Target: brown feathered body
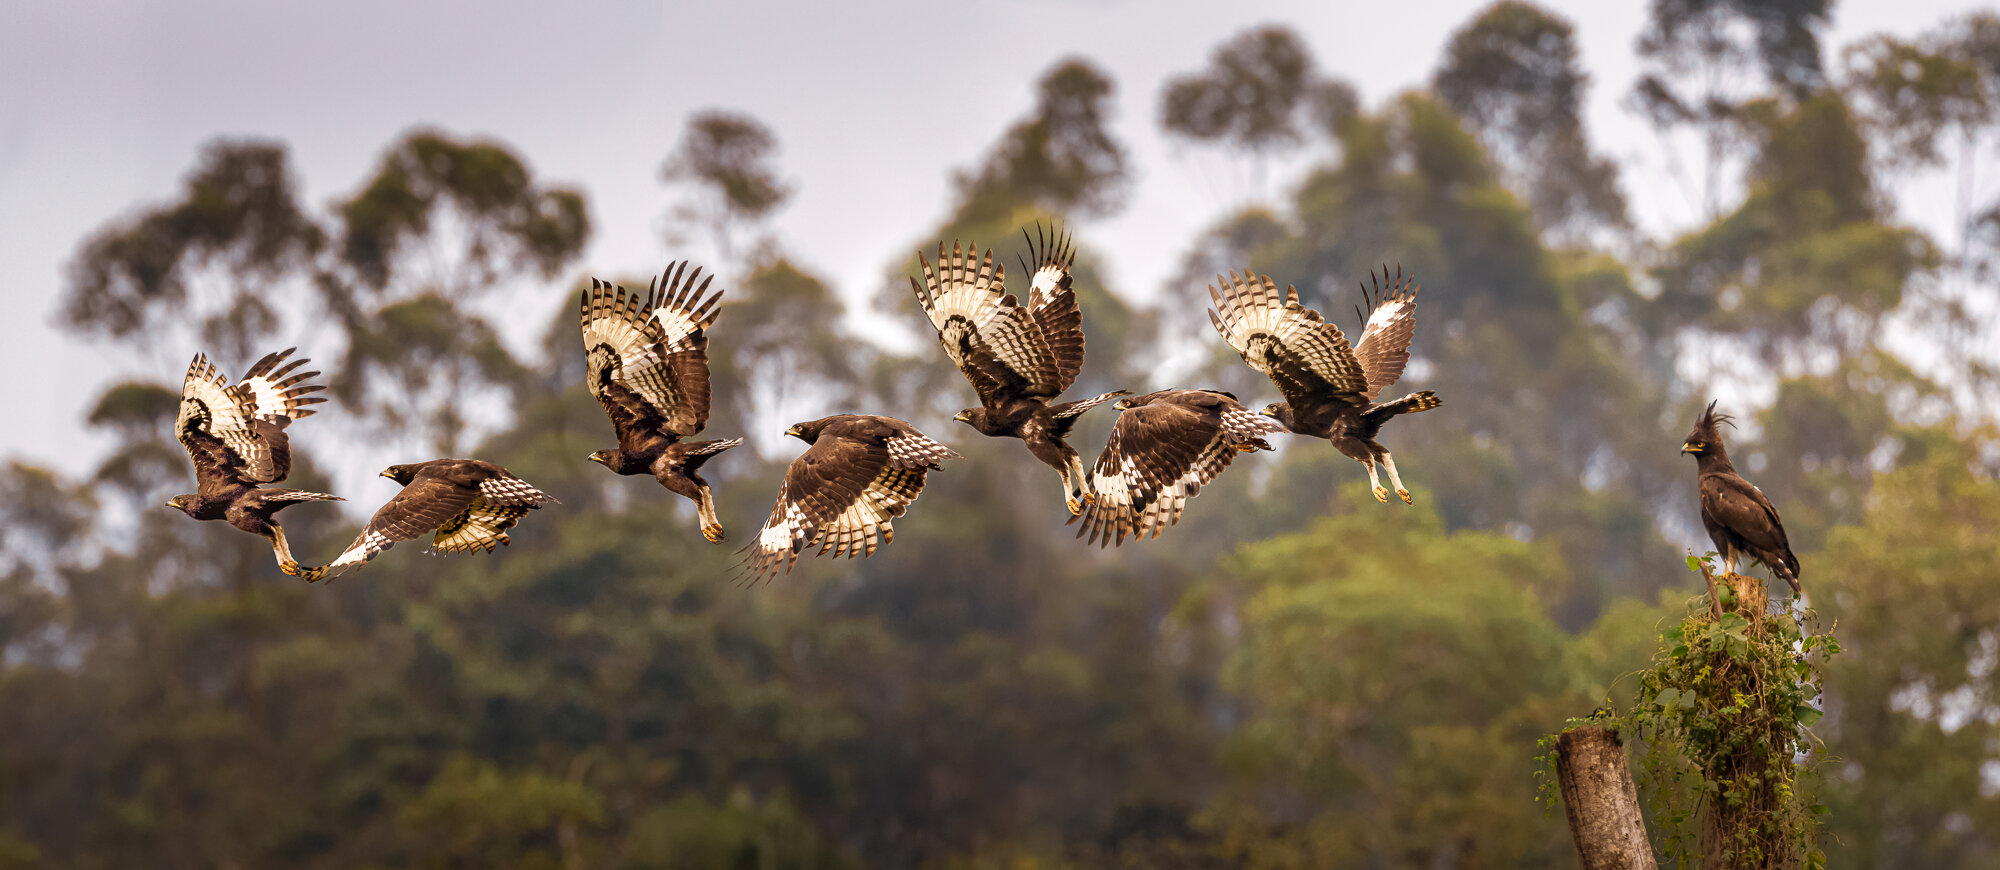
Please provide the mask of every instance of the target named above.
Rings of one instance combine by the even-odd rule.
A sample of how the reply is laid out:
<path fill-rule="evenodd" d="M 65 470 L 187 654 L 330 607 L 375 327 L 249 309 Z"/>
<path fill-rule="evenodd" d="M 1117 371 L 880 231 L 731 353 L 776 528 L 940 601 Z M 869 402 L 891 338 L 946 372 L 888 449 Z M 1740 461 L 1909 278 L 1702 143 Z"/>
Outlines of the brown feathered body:
<path fill-rule="evenodd" d="M 902 516 L 922 491 L 928 471 L 959 455 L 899 418 L 852 414 L 832 416 L 794 425 L 786 432 L 810 445 L 788 468 L 771 514 L 755 541 L 745 547 L 738 579 L 751 584 L 789 571 L 806 548 L 817 545 L 819 554 L 868 556 L 893 539 L 892 519 Z"/>
<path fill-rule="evenodd" d="M 1300 302 L 1296 289 L 1288 286 L 1281 294 L 1269 276 L 1231 273 L 1211 286 L 1211 322 L 1244 361 L 1270 378 L 1285 398 L 1262 411 L 1296 434 L 1330 441 L 1341 453 L 1365 465 L 1376 497 L 1386 503 L 1388 490 L 1378 480 L 1377 465 L 1387 470 L 1397 493 L 1407 504 L 1413 499 L 1401 482 L 1390 451 L 1375 439 L 1384 425 L 1396 416 L 1428 410 L 1443 404 L 1433 391 L 1422 391 L 1388 402 L 1376 401 L 1381 391 L 1399 380 L 1408 362 L 1408 349 L 1414 334 L 1417 284 L 1399 271 L 1391 280 L 1385 267 L 1383 277 L 1362 288 L 1367 311 L 1360 343 L 1350 345 L 1340 328 Z"/>
<path fill-rule="evenodd" d="M 1739 560 L 1747 559 L 1763 565 L 1789 584 L 1795 596 L 1801 592 L 1799 577 L 1800 567 L 1774 505 L 1759 489 L 1737 473 L 1729 459 L 1718 428 L 1729 417 L 1715 413 L 1715 402 L 1711 402 L 1684 441 L 1682 452 L 1696 456 L 1701 517 L 1704 526 L 1723 560 L 1725 572 L 1733 573 Z"/>
<path fill-rule="evenodd" d="M 1031 261 L 1022 263 L 1030 275 L 1030 299 L 1026 307 L 1005 291 L 1005 266 L 995 263 L 989 250 L 984 257 L 955 243 L 948 254 L 940 241 L 935 267 L 919 252 L 923 281 L 911 278 L 912 289 L 947 355 L 973 386 L 982 406 L 961 411 L 956 418 L 988 437 L 1011 437 L 1023 440 L 1032 455 L 1059 472 L 1070 513 L 1076 514 L 1091 495 L 1083 461 L 1065 439 L 1081 413 L 1129 392 L 1120 390 L 1078 401 L 1055 403 L 1055 399 L 1076 381 L 1086 353 L 1080 311 L 1072 285 L 1073 245 L 1064 233 L 1043 234 L 1038 226 L 1037 236 L 1027 237 Z"/>
<path fill-rule="evenodd" d="M 395 544 L 432 534 L 432 552 L 441 554 L 489 552 L 511 541 L 506 532 L 533 509 L 557 501 L 495 463 L 474 459 L 447 458 L 389 467 L 381 473 L 404 488 L 376 511 L 357 538 L 334 561 L 323 567 L 293 568 L 292 572 L 312 583 L 356 569 Z"/>
<path fill-rule="evenodd" d="M 695 503 L 704 537 L 715 543 L 724 539 L 724 530 L 716 515 L 710 485 L 698 473 L 701 466 L 716 455 L 740 444 L 742 439 L 683 442 L 703 430 L 709 415 L 711 395 L 709 364 L 706 357 L 707 331 L 714 323 L 721 292 L 707 293 L 711 279 L 683 261 L 670 265 L 643 297 L 618 285 L 593 279 L 591 289 L 582 293 L 580 320 L 587 365 L 586 384 L 606 411 L 618 440 L 618 447 L 594 452 L 588 458 L 622 475 L 651 475 L 665 488 Z"/>
<path fill-rule="evenodd" d="M 291 467 L 287 429 L 292 421 L 315 413 L 311 406 L 325 400 L 310 394 L 325 388 L 307 381 L 319 372 L 298 372 L 308 361 L 303 358 L 286 362 L 296 347 L 266 355 L 250 368 L 242 380 L 232 385 L 202 354 L 192 360 L 184 382 L 174 433 L 192 460 L 197 484 L 196 493 L 176 495 L 165 504 L 197 520 L 221 520 L 241 530 L 267 538 L 281 567 L 293 563 L 284 531 L 273 515 L 284 508 L 301 502 L 341 500 L 330 494 L 262 486 L 284 480 Z"/>

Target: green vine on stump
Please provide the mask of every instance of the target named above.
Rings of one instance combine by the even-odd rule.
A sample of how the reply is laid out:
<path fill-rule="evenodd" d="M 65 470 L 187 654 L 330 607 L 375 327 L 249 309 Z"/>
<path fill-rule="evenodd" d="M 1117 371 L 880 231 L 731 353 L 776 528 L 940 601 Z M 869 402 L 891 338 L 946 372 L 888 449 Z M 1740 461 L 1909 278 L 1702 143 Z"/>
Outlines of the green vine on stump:
<path fill-rule="evenodd" d="M 1641 766 L 1652 793 L 1655 822 L 1663 829 L 1667 856 L 1688 865 L 1699 861 L 1701 841 L 1720 851 L 1726 867 L 1824 866 L 1825 859 L 1816 842 L 1820 816 L 1827 811 L 1799 789 L 1823 759 L 1809 728 L 1821 718 L 1822 666 L 1840 647 L 1831 633 L 1811 634 L 1792 613 L 1766 614 L 1763 600 L 1739 600 L 1737 587 L 1717 581 L 1705 558 L 1688 556 L 1688 568 L 1708 580 L 1709 594 L 1676 626 L 1662 633 L 1663 646 L 1650 669 L 1641 672 L 1637 705 L 1628 719 L 1646 747 Z"/>
<path fill-rule="evenodd" d="M 1766 614 L 1763 600 L 1741 601 L 1735 586 L 1718 582 L 1704 557 L 1688 556 L 1688 567 L 1708 581 L 1708 594 L 1689 600 L 1689 615 L 1662 633 L 1662 645 L 1651 667 L 1640 673 L 1635 710 L 1621 717 L 1604 707 L 1567 725 L 1598 724 L 1641 740 L 1639 783 L 1651 796 L 1652 818 L 1664 856 L 1684 867 L 1704 866 L 1704 847 L 1719 854 L 1721 866 L 1732 868 L 1797 867 L 1824 868 L 1826 858 L 1816 843 L 1820 817 L 1827 811 L 1801 790 L 1823 759 L 1809 728 L 1821 718 L 1822 666 L 1840 647 L 1831 633 L 1811 634 L 1792 613 Z M 1554 805 L 1553 769 L 1556 734 L 1542 739 L 1542 798 Z"/>

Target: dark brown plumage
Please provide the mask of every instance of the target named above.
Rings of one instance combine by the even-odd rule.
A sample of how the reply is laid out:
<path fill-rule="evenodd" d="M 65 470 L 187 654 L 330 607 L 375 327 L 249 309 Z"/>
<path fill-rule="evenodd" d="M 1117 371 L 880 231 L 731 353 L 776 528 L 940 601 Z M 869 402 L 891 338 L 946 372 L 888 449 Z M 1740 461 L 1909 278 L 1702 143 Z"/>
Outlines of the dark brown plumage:
<path fill-rule="evenodd" d="M 496 464 L 476 459 L 438 459 L 420 463 L 391 466 L 380 475 L 403 485 L 403 489 L 376 512 L 355 541 L 332 562 L 323 567 L 302 568 L 295 565 L 287 570 L 312 582 L 350 572 L 397 543 L 435 532 L 431 551 L 442 554 L 492 550 L 509 542 L 506 530 L 539 505 L 557 501 Z"/>
<path fill-rule="evenodd" d="M 1762 564 L 1790 584 L 1795 596 L 1800 595 L 1799 565 L 1774 506 L 1760 490 L 1737 473 L 1728 458 L 1718 427 L 1731 419 L 1726 415 L 1717 414 L 1712 400 L 1685 440 L 1681 451 L 1697 458 L 1700 506 L 1703 524 L 1722 558 L 1725 572 L 1733 575 L 1738 560 L 1746 558 Z"/>
<path fill-rule="evenodd" d="M 581 298 L 581 328 L 587 363 L 586 383 L 607 412 L 620 446 L 591 453 L 588 458 L 622 475 L 650 474 L 666 488 L 696 503 L 703 536 L 713 543 L 723 541 L 725 531 L 716 516 L 710 486 L 697 472 L 708 459 L 741 443 L 741 438 L 692 442 L 680 440 L 699 433 L 707 421 L 711 396 L 706 331 L 714 322 L 721 291 L 704 296 L 711 280 L 684 262 L 672 263 L 643 299 L 620 286 L 594 279 Z"/>
<path fill-rule="evenodd" d="M 1070 272 L 1075 252 L 1067 234 L 1045 235 L 1038 225 L 1036 237 L 1027 238 L 1033 263 L 1022 262 L 1031 275 L 1031 297 L 1026 308 L 1004 290 L 1004 266 L 994 263 L 990 250 L 983 258 L 954 244 L 949 256 L 940 241 L 936 268 L 919 253 L 924 280 L 911 279 L 912 288 L 945 351 L 974 387 L 982 407 L 963 410 L 955 417 L 988 437 L 1019 437 L 1036 458 L 1058 471 L 1065 488 L 1065 504 L 1074 516 L 1091 497 L 1082 459 L 1064 440 L 1082 413 L 1129 391 L 1120 390 L 1079 401 L 1050 404 L 1075 381 L 1084 360 L 1085 342 Z"/>
<path fill-rule="evenodd" d="M 1122 412 L 1092 472 L 1092 486 L 1098 497 L 1074 521 L 1082 522 L 1077 535 L 1101 546 L 1121 544 L 1128 535 L 1138 539 L 1157 536 L 1179 520 L 1186 503 L 1226 468 L 1237 453 L 1272 449 L 1263 437 L 1285 431 L 1275 421 L 1245 409 L 1231 393 L 1208 390 L 1167 390 L 1120 400 L 1115 406 Z"/>
<path fill-rule="evenodd" d="M 1386 504 L 1388 491 L 1381 485 L 1375 466 L 1382 465 L 1401 500 L 1409 504 L 1413 498 L 1402 485 L 1390 452 L 1374 438 L 1391 417 L 1436 408 L 1442 403 L 1432 391 L 1423 391 L 1388 402 L 1376 402 L 1381 391 L 1399 379 L 1408 361 L 1408 347 L 1414 335 L 1417 283 L 1399 270 L 1391 281 L 1385 266 L 1382 277 L 1361 288 L 1369 309 L 1360 342 L 1352 347 L 1339 328 L 1300 303 L 1296 289 L 1288 286 L 1281 295 L 1270 277 L 1231 273 L 1209 288 L 1213 304 L 1209 313 L 1215 328 L 1249 365 L 1269 376 L 1286 400 L 1267 406 L 1263 413 L 1276 419 L 1295 434 L 1331 440 L 1335 447 L 1367 468 L 1375 497 Z"/>
<path fill-rule="evenodd" d="M 754 584 L 790 569 L 804 550 L 817 543 L 820 554 L 866 556 L 893 540 L 892 518 L 902 516 L 924 487 L 926 472 L 959 455 L 900 419 L 870 415 L 837 415 L 794 425 L 785 434 L 805 440 L 810 446 L 788 468 L 773 510 L 756 541 L 742 549 L 747 554 L 739 567 L 739 580 Z"/>
<path fill-rule="evenodd" d="M 308 362 L 303 358 L 284 363 L 297 348 L 290 348 L 262 357 L 237 384 L 231 385 L 202 354 L 194 357 L 185 378 L 174 434 L 192 459 L 198 491 L 175 496 L 165 503 L 198 520 L 224 520 L 239 529 L 267 538 L 281 567 L 294 563 L 285 534 L 273 515 L 284 507 L 304 501 L 341 500 L 335 495 L 297 490 L 263 488 L 259 485 L 282 481 L 291 470 L 287 428 L 292 421 L 315 413 L 310 406 L 325 400 L 308 394 L 324 389 L 323 385 L 305 383 L 319 372 L 296 372 Z"/>

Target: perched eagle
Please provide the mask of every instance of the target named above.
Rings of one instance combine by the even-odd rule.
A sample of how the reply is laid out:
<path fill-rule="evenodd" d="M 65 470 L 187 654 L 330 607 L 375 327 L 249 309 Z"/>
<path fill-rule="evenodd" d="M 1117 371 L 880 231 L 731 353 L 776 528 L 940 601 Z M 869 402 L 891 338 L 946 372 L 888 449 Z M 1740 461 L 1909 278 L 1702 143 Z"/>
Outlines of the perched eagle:
<path fill-rule="evenodd" d="M 308 362 L 303 358 L 284 363 L 296 347 L 262 357 L 234 386 L 202 354 L 195 355 L 185 377 L 174 433 L 193 460 L 198 492 L 173 496 L 166 504 L 198 520 L 226 520 L 234 527 L 269 539 L 281 567 L 294 561 L 283 529 L 273 515 L 293 503 L 342 499 L 329 494 L 286 489 L 262 489 L 260 485 L 282 481 L 289 473 L 291 461 L 286 429 L 292 421 L 316 413 L 310 406 L 326 400 L 309 394 L 324 389 L 324 385 L 304 383 L 319 372 L 295 372 Z"/>
<path fill-rule="evenodd" d="M 489 552 L 510 541 L 506 532 L 531 510 L 556 500 L 496 464 L 476 459 L 436 459 L 425 462 L 392 466 L 380 473 L 405 487 L 377 511 L 361 533 L 334 562 L 322 567 L 287 566 L 286 570 L 311 582 L 340 575 L 357 568 L 394 545 L 433 532 L 431 552 L 446 554 L 480 551 Z"/>
<path fill-rule="evenodd" d="M 1284 428 L 1266 416 L 1247 411 L 1231 393 L 1209 390 L 1167 390 L 1120 400 L 1115 407 L 1122 412 L 1092 473 L 1092 485 L 1098 497 L 1073 521 L 1082 520 L 1077 535 L 1101 546 L 1120 544 L 1129 535 L 1137 539 L 1156 537 L 1178 520 L 1187 502 L 1226 468 L 1237 453 L 1272 449 L 1263 436 L 1284 432 Z"/>
<path fill-rule="evenodd" d="M 716 454 L 739 445 L 741 438 L 683 443 L 681 439 L 698 434 L 709 418 L 710 374 L 706 357 L 707 329 L 714 323 L 721 291 L 704 296 L 711 280 L 683 261 L 671 265 L 643 298 L 621 286 L 595 280 L 581 298 L 581 328 L 586 355 L 588 387 L 606 410 L 618 440 L 618 448 L 593 452 L 588 458 L 622 475 L 651 474 L 666 488 L 696 503 L 703 536 L 712 543 L 724 540 L 724 530 L 716 516 L 710 485 L 697 474 L 699 467 Z"/>
<path fill-rule="evenodd" d="M 1376 466 L 1381 464 L 1404 503 L 1413 502 L 1399 477 L 1390 452 L 1374 440 L 1381 427 L 1394 416 L 1437 408 L 1442 402 L 1428 389 L 1388 402 L 1376 402 L 1379 393 L 1399 379 L 1408 361 L 1408 348 L 1414 334 L 1417 284 L 1399 270 L 1386 289 L 1370 274 L 1375 290 L 1362 286 L 1364 301 L 1370 309 L 1359 343 L 1351 347 L 1339 328 L 1300 303 L 1296 289 L 1289 286 L 1281 295 L 1270 277 L 1231 273 L 1209 289 L 1213 305 L 1209 312 L 1214 327 L 1250 366 L 1270 377 L 1286 400 L 1269 405 L 1264 411 L 1295 434 L 1330 440 L 1343 454 L 1366 466 L 1376 498 L 1386 504 L 1388 491 L 1381 485 Z"/>
<path fill-rule="evenodd" d="M 1734 574 L 1737 561 L 1746 558 L 1762 564 L 1789 583 L 1796 597 L 1800 592 L 1799 565 L 1774 506 L 1761 491 L 1738 474 L 1728 458 L 1718 427 L 1731 419 L 1726 415 L 1717 414 L 1712 400 L 1683 443 L 1682 452 L 1697 457 L 1701 519 L 1723 560 L 1725 573 Z"/>
<path fill-rule="evenodd" d="M 786 433 L 812 445 L 789 466 L 771 514 L 755 542 L 745 547 L 738 579 L 753 584 L 790 570 L 804 549 L 819 544 L 819 554 L 870 556 L 879 545 L 893 541 L 892 518 L 902 516 L 924 487 L 926 472 L 959 455 L 900 419 L 869 415 L 838 415 L 793 425 Z"/>
<path fill-rule="evenodd" d="M 955 241 L 948 257 L 940 241 L 936 268 L 918 252 L 924 281 L 911 277 L 912 288 L 948 356 L 971 382 L 982 406 L 962 411 L 955 417 L 987 436 L 1020 438 L 1034 456 L 1060 473 L 1070 514 L 1077 514 L 1092 497 L 1081 457 L 1063 440 L 1083 412 L 1129 391 L 1120 390 L 1084 400 L 1049 404 L 1075 381 L 1086 353 L 1080 311 L 1070 280 L 1075 251 L 1067 235 L 1044 236 L 1038 225 L 1036 238 L 1028 238 L 1033 264 L 1022 263 L 1032 274 L 1030 304 L 1024 308 L 1004 288 L 1004 266 L 995 263 L 989 250 L 981 260 L 975 248 L 963 252 Z"/>

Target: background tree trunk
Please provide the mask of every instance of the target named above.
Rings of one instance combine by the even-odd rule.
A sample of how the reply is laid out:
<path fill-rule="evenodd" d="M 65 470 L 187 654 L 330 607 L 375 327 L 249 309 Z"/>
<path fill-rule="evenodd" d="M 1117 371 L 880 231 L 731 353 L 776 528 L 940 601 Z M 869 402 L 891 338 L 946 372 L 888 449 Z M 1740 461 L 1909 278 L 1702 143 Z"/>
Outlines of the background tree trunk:
<path fill-rule="evenodd" d="M 1624 747 L 1614 732 L 1601 726 L 1583 725 L 1564 731 L 1558 739 L 1556 764 L 1560 791 L 1583 870 L 1655 870 L 1657 866 L 1642 817 L 1635 786 Z"/>

